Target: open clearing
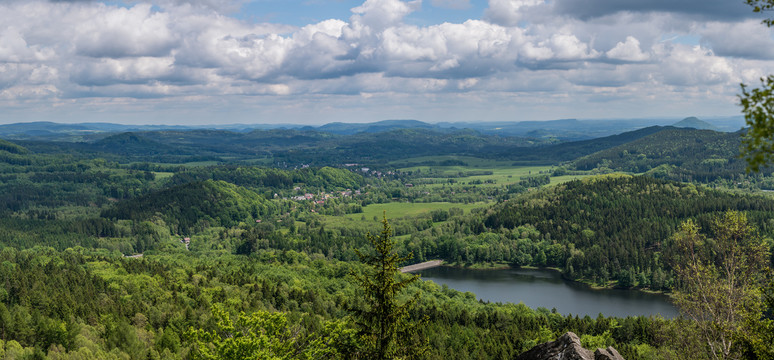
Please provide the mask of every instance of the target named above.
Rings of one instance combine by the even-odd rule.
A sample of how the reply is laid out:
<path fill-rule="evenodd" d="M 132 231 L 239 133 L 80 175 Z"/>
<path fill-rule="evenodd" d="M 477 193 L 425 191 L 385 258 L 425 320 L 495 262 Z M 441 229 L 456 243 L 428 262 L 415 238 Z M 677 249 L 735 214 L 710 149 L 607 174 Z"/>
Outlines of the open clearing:
<path fill-rule="evenodd" d="M 447 210 L 451 208 L 457 208 L 462 209 L 465 213 L 469 213 L 471 209 L 488 206 L 485 202 L 472 203 L 468 204 L 460 203 L 436 202 L 432 203 L 413 203 L 391 202 L 393 203 L 376 204 L 372 204 L 363 208 L 363 213 L 348 214 L 341 216 L 337 216 L 327 215 L 323 217 L 326 224 L 332 226 L 351 226 L 359 222 L 370 227 L 382 219 L 383 214 L 386 214 L 388 220 L 391 222 L 396 219 L 407 217 L 413 217 L 440 209 Z"/>
<path fill-rule="evenodd" d="M 408 216 L 413 217 L 425 213 L 440 209 L 447 210 L 451 208 L 459 208 L 466 212 L 473 208 L 486 206 L 485 202 L 468 204 L 443 202 L 425 203 L 410 203 L 392 202 L 394 203 L 377 204 L 373 204 L 365 207 L 363 213 L 359 214 L 347 214 L 346 217 L 355 218 L 360 219 L 363 215 L 367 219 L 372 219 L 376 215 L 380 220 L 384 211 L 389 218 L 394 218 Z"/>
<path fill-rule="evenodd" d="M 494 160 L 460 156 L 437 156 L 435 157 L 420 157 L 403 160 L 393 163 L 406 165 L 411 164 L 419 164 L 415 166 L 405 167 L 399 170 L 426 173 L 435 173 L 432 179 L 439 180 L 444 179 L 441 175 L 455 180 L 457 184 L 464 185 L 472 183 L 482 187 L 505 186 L 517 183 L 524 177 L 550 174 L 556 166 L 514 166 L 512 161 Z M 587 177 L 592 175 L 565 175 L 557 177 L 551 177 L 551 185 Z M 450 160 L 465 162 L 466 165 L 443 166 L 439 165 L 419 165 L 431 162 L 440 163 Z M 491 174 L 466 176 L 460 176 L 472 172 L 476 173 L 485 172 L 491 172 Z M 431 188 L 443 185 L 441 184 L 424 185 Z"/>

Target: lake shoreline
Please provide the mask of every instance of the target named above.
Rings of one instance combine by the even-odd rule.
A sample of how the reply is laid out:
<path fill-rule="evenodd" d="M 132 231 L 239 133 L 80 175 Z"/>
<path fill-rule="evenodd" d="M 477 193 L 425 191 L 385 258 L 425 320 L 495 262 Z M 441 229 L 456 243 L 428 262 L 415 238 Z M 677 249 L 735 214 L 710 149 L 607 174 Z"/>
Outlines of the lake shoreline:
<path fill-rule="evenodd" d="M 444 284 L 455 290 L 476 294 L 478 301 L 521 303 L 533 308 L 544 307 L 548 309 L 555 308 L 564 314 L 570 314 L 596 316 L 600 313 L 610 316 L 624 317 L 629 316 L 660 316 L 671 318 L 679 316 L 679 312 L 670 298 L 666 295 L 634 289 L 593 288 L 585 283 L 564 279 L 557 269 L 544 268 L 508 267 L 498 271 L 490 268 L 486 270 L 445 265 L 420 272 L 422 279 L 432 281 L 439 285 Z"/>
<path fill-rule="evenodd" d="M 637 287 L 625 288 L 612 285 L 602 286 L 583 279 L 574 279 L 566 277 L 560 268 L 552 267 L 545 267 L 525 266 L 515 267 L 507 264 L 499 263 L 482 263 L 467 265 L 456 263 L 446 263 L 438 266 L 441 266 L 463 269 L 487 271 L 512 269 L 517 270 L 523 269 L 528 270 L 535 270 L 550 271 L 558 273 L 564 280 L 584 285 L 593 290 L 634 290 L 649 294 L 655 294 L 667 296 L 671 299 L 673 295 L 671 291 L 654 290 L 647 288 L 641 288 Z"/>

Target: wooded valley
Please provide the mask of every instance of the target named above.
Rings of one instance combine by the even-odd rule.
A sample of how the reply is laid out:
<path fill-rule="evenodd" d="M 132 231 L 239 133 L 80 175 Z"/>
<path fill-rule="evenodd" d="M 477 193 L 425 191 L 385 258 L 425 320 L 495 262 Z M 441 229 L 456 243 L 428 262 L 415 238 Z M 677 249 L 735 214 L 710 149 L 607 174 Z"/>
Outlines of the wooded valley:
<path fill-rule="evenodd" d="M 744 316 L 734 324 L 732 356 L 774 359 L 771 268 L 774 261 L 774 175 L 769 167 L 749 174 L 739 154 L 742 134 L 656 126 L 610 136 L 579 141 L 494 135 L 468 129 L 403 128 L 346 134 L 307 129 L 234 131 L 218 130 L 176 130 L 115 132 L 45 139 L 32 137 L 0 140 L 0 359 L 153 359 L 242 358 L 247 350 L 259 358 L 372 358 L 379 341 L 361 326 L 371 306 L 363 300 L 369 289 L 362 280 L 381 275 L 363 260 L 380 252 L 371 236 L 391 227 L 387 242 L 398 266 L 443 259 L 445 266 L 480 269 L 534 268 L 558 270 L 564 279 L 592 287 L 664 293 L 680 300 L 691 289 L 684 275 L 687 253 L 708 272 L 724 269 L 723 242 L 736 229 L 754 244 L 739 251 L 760 255 L 739 306 Z M 394 325 L 395 357 L 437 359 L 508 359 L 571 330 L 579 335 L 586 348 L 614 346 L 627 359 L 709 359 L 715 356 L 699 322 L 689 315 L 668 319 L 657 316 L 591 317 L 516 304 L 481 301 L 475 295 L 430 282 L 412 281 L 412 274 L 389 273 L 398 285 L 390 300 L 406 313 Z"/>

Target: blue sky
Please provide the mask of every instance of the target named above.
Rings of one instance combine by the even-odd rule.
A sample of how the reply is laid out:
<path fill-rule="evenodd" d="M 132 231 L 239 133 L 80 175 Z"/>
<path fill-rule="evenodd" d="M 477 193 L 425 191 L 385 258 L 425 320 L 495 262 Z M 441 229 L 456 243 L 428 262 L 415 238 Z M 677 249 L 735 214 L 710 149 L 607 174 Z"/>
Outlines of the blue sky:
<path fill-rule="evenodd" d="M 617 118 L 734 116 L 738 114 L 739 83 L 755 84 L 760 77 L 774 73 L 774 42 L 771 31 L 759 22 L 763 19 L 740 0 L 262 0 L 129 0 L 105 2 L 88 0 L 7 0 L 0 3 L 0 123 L 34 121 L 192 124 L 235 123 L 285 123 L 318 124 L 335 121 L 359 122 L 389 119 L 414 119 L 431 122 L 548 120 L 562 118 Z"/>

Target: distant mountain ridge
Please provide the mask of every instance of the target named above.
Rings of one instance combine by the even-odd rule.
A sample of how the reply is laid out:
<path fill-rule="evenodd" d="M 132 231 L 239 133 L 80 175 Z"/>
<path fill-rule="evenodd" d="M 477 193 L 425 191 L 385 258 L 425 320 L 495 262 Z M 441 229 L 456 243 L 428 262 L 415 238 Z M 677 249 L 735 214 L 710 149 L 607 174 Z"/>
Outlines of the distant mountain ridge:
<path fill-rule="evenodd" d="M 142 133 L 149 132 L 214 131 L 226 131 L 234 133 L 247 133 L 259 131 L 301 131 L 306 138 L 311 133 L 325 133 L 335 135 L 353 135 L 363 133 L 380 133 L 403 129 L 424 129 L 439 132 L 450 132 L 466 129 L 474 130 L 482 134 L 509 137 L 533 138 L 554 141 L 579 141 L 610 136 L 653 126 L 667 126 L 686 127 L 731 132 L 738 131 L 744 124 L 743 117 L 719 118 L 702 120 L 692 117 L 677 122 L 673 119 L 641 119 L 595 120 L 564 119 L 543 121 L 477 122 L 449 122 L 429 123 L 413 119 L 397 120 L 388 120 L 366 123 L 352 123 L 336 122 L 318 126 L 291 124 L 233 124 L 211 125 L 131 125 L 108 123 L 86 123 L 66 124 L 50 122 L 32 122 L 0 125 L 0 138 L 11 140 L 32 140 L 82 142 L 93 142 L 115 133 L 126 132 Z"/>

